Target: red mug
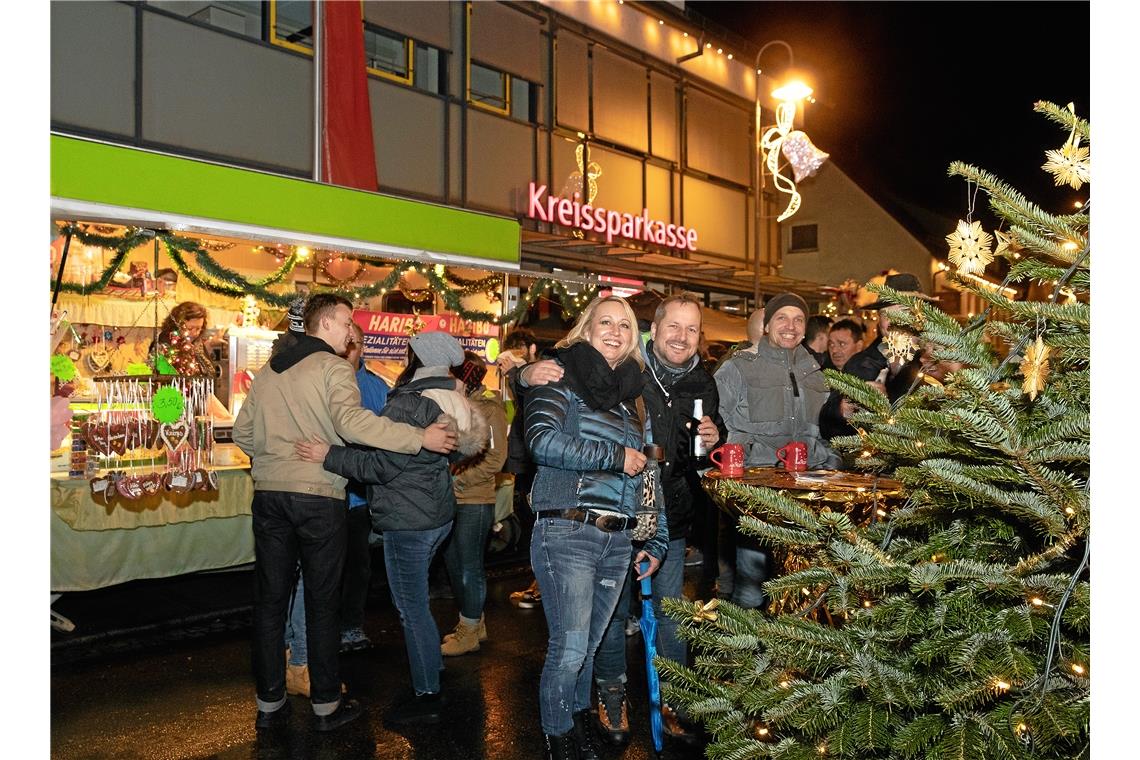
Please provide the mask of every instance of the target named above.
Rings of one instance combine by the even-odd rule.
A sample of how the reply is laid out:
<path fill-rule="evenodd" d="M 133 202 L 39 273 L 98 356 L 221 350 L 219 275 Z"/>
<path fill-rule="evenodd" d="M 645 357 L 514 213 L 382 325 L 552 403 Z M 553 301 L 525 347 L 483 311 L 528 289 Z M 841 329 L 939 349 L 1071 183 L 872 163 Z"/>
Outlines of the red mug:
<path fill-rule="evenodd" d="M 723 445 L 709 453 L 709 458 L 719 469 L 724 476 L 731 477 L 741 477 L 744 473 L 744 448 L 742 444 L 731 443 Z"/>
<path fill-rule="evenodd" d="M 793 441 L 777 450 L 777 458 L 783 465 L 786 470 L 791 471 L 805 471 L 807 468 L 807 447 L 806 443 Z"/>

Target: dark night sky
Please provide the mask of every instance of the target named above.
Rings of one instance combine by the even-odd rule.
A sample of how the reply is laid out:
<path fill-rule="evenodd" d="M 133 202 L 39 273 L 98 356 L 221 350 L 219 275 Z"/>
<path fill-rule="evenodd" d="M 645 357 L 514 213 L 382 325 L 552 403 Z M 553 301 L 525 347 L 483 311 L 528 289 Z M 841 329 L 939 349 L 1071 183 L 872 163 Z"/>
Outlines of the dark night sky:
<path fill-rule="evenodd" d="M 1090 8 L 1089 3 L 1049 2 L 723 2 L 692 0 L 685 5 L 757 45 L 779 38 L 789 43 L 795 52 L 795 65 L 813 78 L 817 103 L 806 106 L 805 129 L 818 147 L 832 154 L 832 160 L 873 196 L 957 218 L 965 217 L 966 193 L 964 180 L 946 176 L 950 161 L 963 160 L 996 174 L 1048 210 L 1063 212 L 1088 193 L 1053 187 L 1052 177 L 1041 170 L 1045 150 L 1060 148 L 1068 133 L 1031 110 L 1035 100 L 1049 100 L 1063 106 L 1072 100 L 1080 117 L 1089 118 L 1089 64 Z M 776 75 L 788 62 L 785 48 L 771 45 L 765 52 L 760 66 Z M 934 221 L 935 239 L 952 231 L 954 221 L 944 230 Z"/>

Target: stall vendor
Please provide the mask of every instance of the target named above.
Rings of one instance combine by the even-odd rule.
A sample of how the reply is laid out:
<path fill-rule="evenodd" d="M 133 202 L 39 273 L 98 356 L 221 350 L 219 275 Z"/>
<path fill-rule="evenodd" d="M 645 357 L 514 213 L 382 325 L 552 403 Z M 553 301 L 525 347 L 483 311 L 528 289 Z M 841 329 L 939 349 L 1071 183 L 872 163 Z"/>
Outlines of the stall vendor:
<path fill-rule="evenodd" d="M 209 356 L 205 341 L 205 330 L 208 313 L 205 307 L 195 302 L 185 301 L 172 308 L 161 326 L 156 340 L 150 347 L 149 351 L 157 371 L 160 357 L 167 362 L 180 375 L 191 377 L 204 377 L 217 378 L 220 374 L 217 366 Z M 230 418 L 230 414 L 216 397 L 211 396 L 208 412 L 215 418 Z"/>

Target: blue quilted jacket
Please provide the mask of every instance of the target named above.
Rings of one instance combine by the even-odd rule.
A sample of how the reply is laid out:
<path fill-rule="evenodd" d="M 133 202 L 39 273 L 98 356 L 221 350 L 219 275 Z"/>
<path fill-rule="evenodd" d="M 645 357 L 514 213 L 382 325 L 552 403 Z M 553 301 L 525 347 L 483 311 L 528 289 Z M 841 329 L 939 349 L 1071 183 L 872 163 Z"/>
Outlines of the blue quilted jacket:
<path fill-rule="evenodd" d="M 529 388 L 526 393 L 525 424 L 527 446 L 537 470 L 531 493 L 531 506 L 534 511 L 575 508 L 611 510 L 633 517 L 640 507 L 643 484 L 643 476 L 629 477 L 623 471 L 625 446 L 641 450 L 645 438 L 633 400 L 624 402 L 614 409 L 593 411 L 563 382 Z M 658 489 L 658 533 L 645 544 L 645 551 L 662 560 L 668 545 L 668 531 L 661 494 Z"/>

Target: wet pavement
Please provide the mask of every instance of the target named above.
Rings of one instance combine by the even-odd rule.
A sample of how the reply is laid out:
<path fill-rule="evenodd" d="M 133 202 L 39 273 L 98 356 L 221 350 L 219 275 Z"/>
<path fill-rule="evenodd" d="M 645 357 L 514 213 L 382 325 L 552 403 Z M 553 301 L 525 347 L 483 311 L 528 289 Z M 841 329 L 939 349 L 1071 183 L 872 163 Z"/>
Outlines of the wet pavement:
<path fill-rule="evenodd" d="M 133 583 L 104 590 L 64 595 L 53 607 L 77 623 L 73 633 L 52 633 L 51 718 L 52 757 L 62 760 L 116 758 L 165 759 L 218 758 L 359 758 L 436 760 L 531 759 L 543 757 L 537 691 L 548 636 L 542 609 L 518 609 L 509 602 L 509 592 L 524 588 L 530 579 L 527 566 L 516 558 L 490 570 L 486 615 L 489 638 L 478 652 L 446 659 L 442 683 L 449 702 L 443 723 L 394 731 L 383 726 L 383 712 L 409 694 L 409 677 L 399 620 L 381 581 L 373 583 L 365 626 L 374 648 L 341 656 L 341 674 L 350 691 L 366 708 L 365 717 L 328 735 L 311 731 L 308 699 L 291 696 L 293 711 L 288 729 L 276 738 L 258 737 L 254 729 L 254 692 L 250 661 L 250 609 L 253 577 L 249 569 Z M 626 639 L 632 740 L 626 748 L 603 747 L 604 758 L 632 760 L 655 757 L 648 729 L 643 651 L 639 634 Z M 431 605 L 442 633 L 453 628 L 458 613 L 453 599 L 437 598 Z M 675 760 L 702 757 L 701 749 L 668 742 L 660 758 Z M 687 568 L 687 592 L 692 590 L 694 568 Z"/>

